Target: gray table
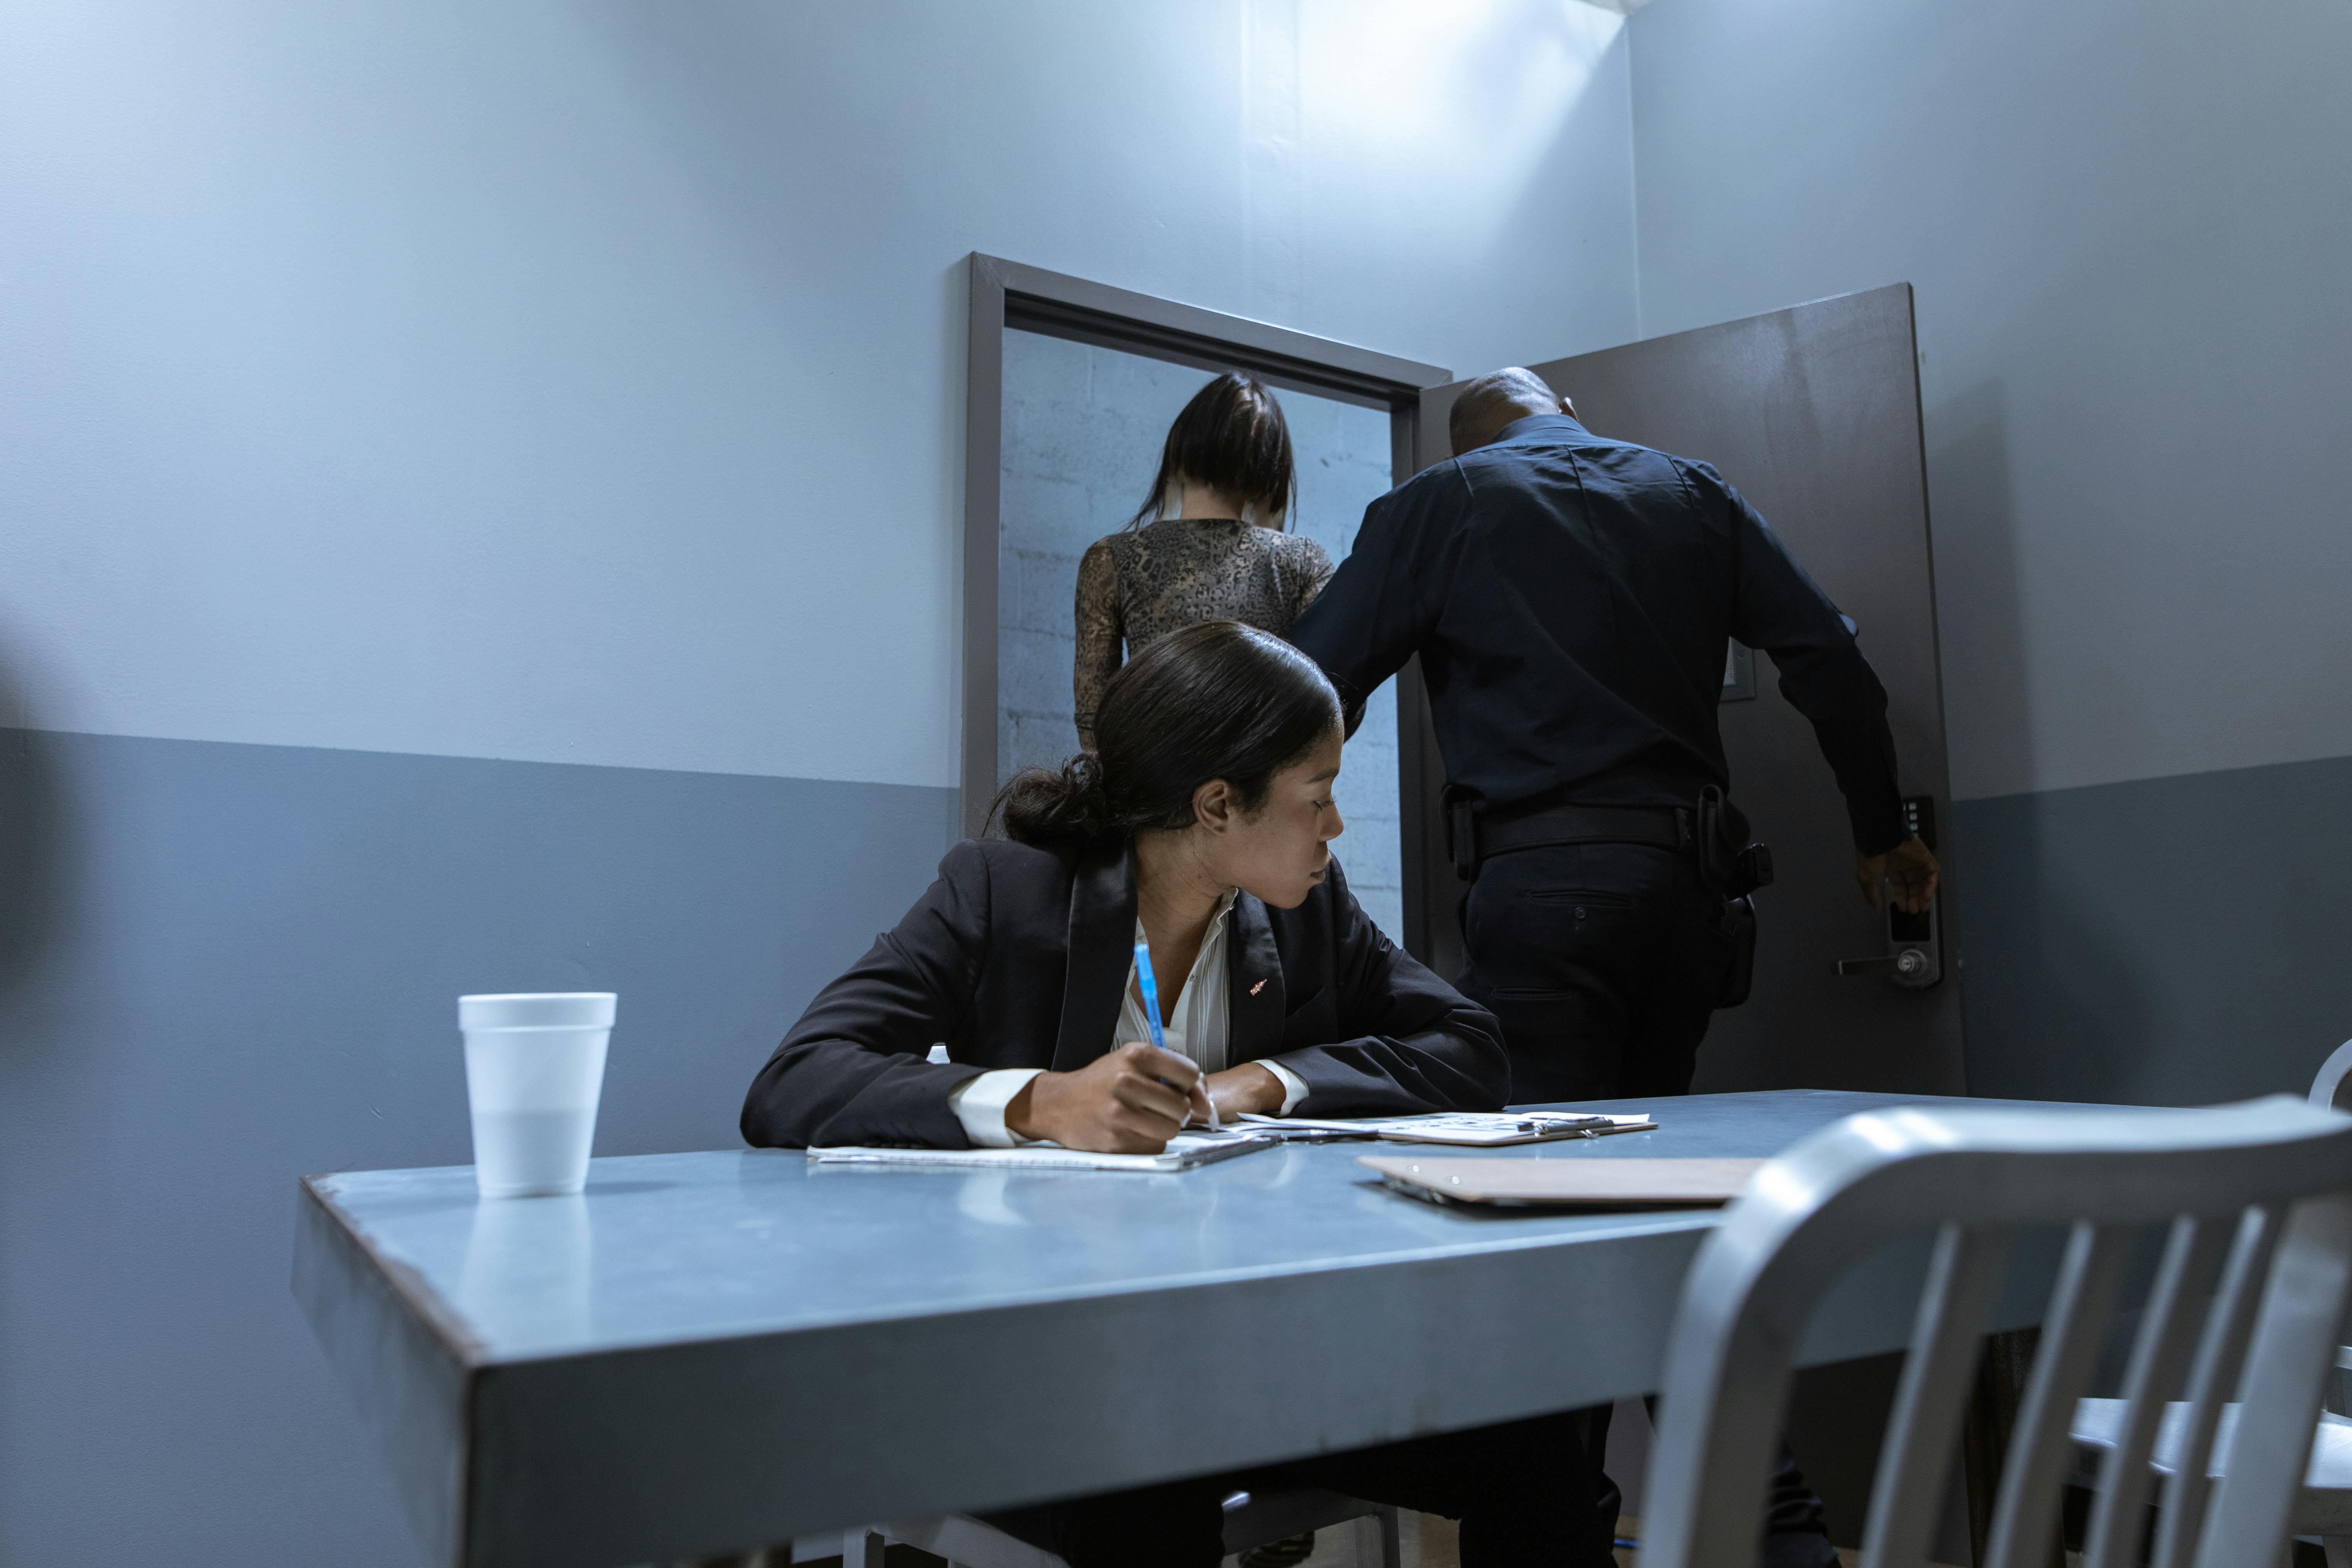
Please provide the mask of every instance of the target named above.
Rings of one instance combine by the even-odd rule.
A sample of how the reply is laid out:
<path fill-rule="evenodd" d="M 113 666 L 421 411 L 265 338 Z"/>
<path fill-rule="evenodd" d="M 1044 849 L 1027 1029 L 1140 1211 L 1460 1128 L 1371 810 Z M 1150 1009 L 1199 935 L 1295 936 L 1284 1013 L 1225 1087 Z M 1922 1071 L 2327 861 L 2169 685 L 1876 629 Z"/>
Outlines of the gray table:
<path fill-rule="evenodd" d="M 302 1184 L 293 1288 L 325 1352 L 379 1439 L 431 1561 L 497 1568 L 595 1568 L 745 1547 L 866 1521 L 1098 1490 L 1488 1423 L 1654 1391 L 1680 1280 L 1714 1215 L 1493 1215 L 1418 1204 L 1379 1189 L 1350 1143 L 1287 1147 L 1171 1177 L 812 1166 L 797 1152 L 741 1151 L 596 1160 L 583 1197 L 478 1203 L 470 1167 L 332 1174 Z M 1657 1114 L 1659 1131 L 1511 1152 L 1528 1158 L 1773 1154 L 1840 1117 L 1918 1097 L 1786 1090 L 1609 1104 Z M 1805 1360 L 1822 1363 L 1899 1348 L 1927 1253 L 1924 1244 L 1893 1249 L 1840 1285 L 1812 1328 Z M 2019 1269 L 1998 1326 L 2022 1326 L 2037 1316 L 2036 1267 Z M 1213 1383 L 1212 1367 L 1240 1365 L 1245 1380 Z"/>

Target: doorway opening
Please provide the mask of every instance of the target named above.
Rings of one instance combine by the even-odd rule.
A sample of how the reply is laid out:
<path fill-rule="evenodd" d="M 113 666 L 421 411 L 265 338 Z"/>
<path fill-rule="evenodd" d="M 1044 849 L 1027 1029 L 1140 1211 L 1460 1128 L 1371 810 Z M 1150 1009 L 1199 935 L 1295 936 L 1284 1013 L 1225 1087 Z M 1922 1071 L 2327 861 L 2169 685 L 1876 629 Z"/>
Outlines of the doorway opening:
<path fill-rule="evenodd" d="M 1414 471 L 1423 391 L 1451 379 L 1444 370 L 1246 320 L 976 255 L 971 257 L 971 324 L 963 582 L 962 819 L 966 833 L 979 833 L 996 788 L 1022 766 L 1055 766 L 1077 748 L 1073 715 L 1074 600 L 1078 558 L 1090 543 L 1125 525 L 1148 490 L 1170 422 L 1210 375 L 1231 370 L 1253 373 L 1274 388 L 1290 429 L 1298 475 L 1298 498 L 1286 527 L 1320 543 L 1335 563 L 1345 558 L 1367 503 Z M 1364 723 L 1348 744 L 1337 799 L 1348 830 L 1334 847 L 1367 914 L 1411 951 L 1420 935 L 1405 846 L 1422 815 L 1423 758 L 1400 741 L 1394 681 L 1370 697 Z"/>

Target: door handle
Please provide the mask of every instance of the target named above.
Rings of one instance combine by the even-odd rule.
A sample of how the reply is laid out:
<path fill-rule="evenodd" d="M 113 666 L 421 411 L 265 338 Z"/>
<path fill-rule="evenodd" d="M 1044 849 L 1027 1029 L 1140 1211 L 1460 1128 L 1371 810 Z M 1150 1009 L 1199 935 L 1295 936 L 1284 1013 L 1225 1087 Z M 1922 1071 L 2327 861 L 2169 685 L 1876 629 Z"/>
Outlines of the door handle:
<path fill-rule="evenodd" d="M 1887 978 L 1906 989 L 1925 990 L 1940 983 L 1940 921 L 1933 905 L 1926 914 L 1906 914 L 1887 899 L 1885 921 L 1887 941 L 1885 955 L 1838 961 L 1836 970 L 1841 976 L 1872 976 Z"/>
<path fill-rule="evenodd" d="M 1906 989 L 1923 990 L 1937 985 L 1941 978 L 1942 935 L 1937 902 L 1932 900 L 1927 912 L 1915 914 L 1901 910 L 1891 896 L 1892 889 L 1881 884 L 1886 946 L 1885 955 L 1838 961 L 1836 970 L 1841 976 L 1869 976 L 1887 978 Z M 1933 801 L 1929 796 L 1915 796 L 1904 800 L 1907 826 L 1933 848 L 1934 839 Z"/>
<path fill-rule="evenodd" d="M 1927 952 L 1917 947 L 1906 947 L 1898 952 L 1878 957 L 1838 961 L 1837 971 L 1841 975 L 1881 976 L 1895 979 L 1899 983 L 1916 986 L 1931 983 L 1935 966 Z"/>

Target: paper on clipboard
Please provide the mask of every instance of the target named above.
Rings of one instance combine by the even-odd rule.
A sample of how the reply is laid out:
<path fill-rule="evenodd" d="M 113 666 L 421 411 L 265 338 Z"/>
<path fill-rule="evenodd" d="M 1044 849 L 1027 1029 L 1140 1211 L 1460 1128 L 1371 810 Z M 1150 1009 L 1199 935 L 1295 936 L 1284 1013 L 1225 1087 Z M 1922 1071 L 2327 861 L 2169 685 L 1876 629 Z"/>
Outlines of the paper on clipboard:
<path fill-rule="evenodd" d="M 1620 1116 L 1529 1111 L 1492 1113 L 1444 1112 L 1391 1118 L 1347 1119 L 1281 1118 L 1245 1113 L 1240 1121 L 1253 1131 L 1265 1131 L 1288 1140 L 1375 1138 L 1391 1142 L 1444 1144 L 1465 1147 L 1496 1147 L 1645 1131 L 1656 1126 L 1648 1115 Z"/>

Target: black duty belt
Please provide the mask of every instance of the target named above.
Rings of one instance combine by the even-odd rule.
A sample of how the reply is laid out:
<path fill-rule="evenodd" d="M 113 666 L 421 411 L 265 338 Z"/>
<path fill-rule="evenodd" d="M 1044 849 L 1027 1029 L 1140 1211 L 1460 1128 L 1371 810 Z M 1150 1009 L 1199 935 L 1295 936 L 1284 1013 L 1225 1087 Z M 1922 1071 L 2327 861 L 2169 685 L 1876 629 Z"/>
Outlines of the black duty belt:
<path fill-rule="evenodd" d="M 1656 807 L 1561 805 L 1519 815 L 1480 813 L 1468 809 L 1465 801 L 1448 813 L 1449 847 L 1457 870 L 1465 881 L 1474 878 L 1482 860 L 1498 854 L 1538 847 L 1610 843 L 1642 845 L 1690 853 L 1697 847 L 1693 809 L 1686 807 Z"/>

